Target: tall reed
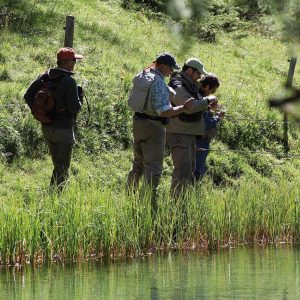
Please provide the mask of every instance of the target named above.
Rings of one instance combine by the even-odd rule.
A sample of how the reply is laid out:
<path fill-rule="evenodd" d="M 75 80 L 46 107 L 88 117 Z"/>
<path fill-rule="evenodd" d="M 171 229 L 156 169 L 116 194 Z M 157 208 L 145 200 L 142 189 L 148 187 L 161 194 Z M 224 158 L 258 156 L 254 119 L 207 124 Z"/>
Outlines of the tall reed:
<path fill-rule="evenodd" d="M 151 213 L 151 193 L 127 193 L 124 186 L 115 189 L 103 186 L 98 182 L 89 182 L 79 178 L 74 182 L 60 195 L 32 188 L 23 191 L 22 186 L 16 186 L 15 191 L 6 194 L 2 201 L 0 236 L 1 263 L 22 263 L 26 261 L 66 260 L 73 261 L 106 257 L 141 255 L 158 248 L 192 248 L 199 247 L 208 249 L 235 245 L 240 243 L 295 242 L 299 241 L 299 188 L 297 183 L 283 182 L 279 185 L 262 179 L 250 182 L 246 180 L 237 187 L 216 188 L 208 181 L 189 189 L 182 197 L 175 201 L 170 195 L 168 186 L 163 186 L 158 197 L 158 208 L 156 214 Z"/>

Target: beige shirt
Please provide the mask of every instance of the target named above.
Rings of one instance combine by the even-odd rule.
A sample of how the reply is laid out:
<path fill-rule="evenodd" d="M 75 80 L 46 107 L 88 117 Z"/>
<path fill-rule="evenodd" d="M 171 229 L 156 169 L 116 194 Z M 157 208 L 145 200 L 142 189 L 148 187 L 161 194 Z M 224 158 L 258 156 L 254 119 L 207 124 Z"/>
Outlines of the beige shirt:
<path fill-rule="evenodd" d="M 166 126 L 167 133 L 172 133 L 192 135 L 205 135 L 205 125 L 202 117 L 201 120 L 194 122 L 186 122 L 182 121 L 176 116 L 170 118 L 170 123 Z M 175 90 L 176 94 L 172 102 L 177 106 L 179 105 L 183 105 L 186 100 L 192 98 L 192 95 L 188 93 L 188 91 L 182 86 L 178 86 Z M 199 95 L 199 97 L 193 101 L 193 107 L 187 113 L 191 114 L 192 113 L 202 111 L 206 111 L 208 102 L 206 98 Z M 192 84 L 192 80 L 185 75 L 185 79 L 189 80 Z"/>

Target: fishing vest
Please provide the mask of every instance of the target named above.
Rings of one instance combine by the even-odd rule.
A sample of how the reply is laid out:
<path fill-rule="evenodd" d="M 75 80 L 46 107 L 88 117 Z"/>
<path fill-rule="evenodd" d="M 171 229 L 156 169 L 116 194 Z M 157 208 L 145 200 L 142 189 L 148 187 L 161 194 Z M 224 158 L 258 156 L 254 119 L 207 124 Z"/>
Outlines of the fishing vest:
<path fill-rule="evenodd" d="M 144 70 L 140 72 L 134 77 L 133 82 L 133 86 L 130 92 L 128 103 L 129 107 L 136 113 L 146 113 L 150 115 L 157 116 L 157 114 L 150 104 L 149 101 L 149 95 L 151 87 L 155 80 L 157 75 L 154 70 L 150 69 L 151 70 Z"/>
<path fill-rule="evenodd" d="M 176 75 L 170 80 L 169 85 L 171 87 L 176 91 L 176 88 L 181 86 L 185 88 L 190 95 L 196 99 L 200 99 L 199 94 L 197 87 L 189 82 L 179 73 Z M 181 121 L 186 122 L 196 122 L 201 120 L 202 118 L 203 112 L 199 111 L 201 112 L 196 112 L 191 114 L 183 113 L 180 114 L 175 117 L 178 117 Z M 172 106 L 176 106 L 172 101 Z"/>

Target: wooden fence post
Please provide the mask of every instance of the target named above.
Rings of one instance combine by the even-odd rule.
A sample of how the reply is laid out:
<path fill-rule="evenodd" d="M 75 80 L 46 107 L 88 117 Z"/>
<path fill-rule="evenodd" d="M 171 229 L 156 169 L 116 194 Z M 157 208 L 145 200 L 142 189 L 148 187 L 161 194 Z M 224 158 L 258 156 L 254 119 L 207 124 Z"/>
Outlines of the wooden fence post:
<path fill-rule="evenodd" d="M 66 25 L 64 29 L 65 29 L 65 36 L 64 47 L 69 47 L 73 48 L 74 29 L 74 27 L 75 20 L 74 16 L 66 16 Z"/>
<path fill-rule="evenodd" d="M 291 62 L 290 63 L 287 80 L 286 85 L 287 89 L 288 88 L 292 87 L 292 85 L 294 74 L 297 58 L 295 57 L 293 57 L 287 61 Z M 284 134 L 284 151 L 286 155 L 287 155 L 289 151 L 288 132 L 288 117 L 287 113 L 284 113 L 284 120 L 283 124 Z"/>

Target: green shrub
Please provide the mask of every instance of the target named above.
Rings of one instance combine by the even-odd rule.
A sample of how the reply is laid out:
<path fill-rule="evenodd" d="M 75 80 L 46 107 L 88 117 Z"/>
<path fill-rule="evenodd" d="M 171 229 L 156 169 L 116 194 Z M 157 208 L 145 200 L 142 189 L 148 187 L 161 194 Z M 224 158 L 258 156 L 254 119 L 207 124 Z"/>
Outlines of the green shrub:
<path fill-rule="evenodd" d="M 201 19 L 196 22 L 193 20 L 185 20 L 181 21 L 183 28 L 183 34 L 187 34 L 195 37 L 202 41 L 207 42 L 216 42 L 218 33 L 223 31 L 229 33 L 234 32 L 241 29 L 245 29 L 249 27 L 249 24 L 244 21 L 240 20 L 238 13 L 235 8 L 225 8 L 222 10 L 215 9 L 212 6 L 212 10 L 202 21 Z"/>
<path fill-rule="evenodd" d="M 33 22 L 35 12 L 34 11 L 33 7 L 31 7 L 31 12 L 29 9 L 27 5 L 26 1 L 3 0 L 3 1 L 0 7 L 0 26 L 9 29 L 17 29 L 21 28 L 23 29 L 27 28 L 32 25 L 32 20 Z"/>
<path fill-rule="evenodd" d="M 4 68 L 0 67 L 0 81 L 10 81 L 11 79 L 11 77 L 8 70 L 6 69 L 8 68 L 2 67 Z"/>
<path fill-rule="evenodd" d="M 46 13 L 39 9 L 38 5 L 38 1 L 28 0 L 20 0 L 16 1 L 14 0 L 2 0 L 0 7 L 0 27 L 14 31 L 31 31 L 40 27 L 40 26 L 44 26 L 43 27 L 53 21 L 56 16 L 54 12 L 54 9 L 50 10 Z"/>
<path fill-rule="evenodd" d="M 264 176 L 268 177 L 272 176 L 278 162 L 270 155 L 264 154 L 264 155 L 257 153 L 252 154 L 248 155 L 247 160 L 248 164 L 257 172 Z"/>
<path fill-rule="evenodd" d="M 0 52 L 0 63 L 4 64 L 6 60 L 6 58 L 4 54 Z"/>
<path fill-rule="evenodd" d="M 250 20 L 257 17 L 262 15 L 263 14 L 269 13 L 271 12 L 271 8 L 270 1 L 254 0 L 249 1 L 247 0 L 233 0 L 233 3 L 239 12 L 240 16 L 243 18 Z"/>
<path fill-rule="evenodd" d="M 19 133 L 20 132 L 22 144 L 23 144 L 24 151 L 24 155 L 25 155 L 31 158 L 42 158 L 47 152 L 47 147 L 44 140 L 43 135 L 42 137 L 41 127 L 40 123 L 34 119 L 31 115 L 27 115 L 23 120 L 19 120 L 19 122 L 17 125 Z"/>
<path fill-rule="evenodd" d="M 21 155 L 23 152 L 23 146 L 21 137 L 20 132 L 17 131 L 15 127 L 5 120 L 0 120 L 0 153 L 4 154 L 7 158 L 8 161 L 12 161 L 14 157 Z"/>
<path fill-rule="evenodd" d="M 166 2 L 168 2 L 169 1 L 159 0 L 122 0 L 122 5 L 124 8 L 128 8 L 133 9 L 131 8 L 140 9 L 146 7 L 156 12 L 160 11 L 165 10 L 166 6 Z"/>
<path fill-rule="evenodd" d="M 98 102 L 93 109 L 90 124 L 86 126 L 85 111 L 81 112 L 78 118 L 79 127 L 77 133 L 78 140 L 88 153 L 99 153 L 104 150 L 108 151 L 115 148 L 122 149 L 127 149 L 131 143 L 131 113 L 126 102 L 120 100 L 109 105 L 103 105 L 104 103 Z"/>
<path fill-rule="evenodd" d="M 245 162 L 243 158 L 237 154 L 232 152 L 223 152 L 217 149 L 215 151 L 210 153 L 208 157 L 207 163 L 208 167 L 207 174 L 212 180 L 214 184 L 218 186 L 222 185 L 235 185 L 237 179 L 243 175 L 245 171 Z"/>
<path fill-rule="evenodd" d="M 271 114 L 260 118 L 252 113 L 247 114 L 246 109 L 243 113 L 248 117 L 240 116 L 237 112 L 224 122 L 221 124 L 218 136 L 219 140 L 228 145 L 229 149 L 248 149 L 254 151 L 260 151 L 263 149 L 271 151 L 281 151 L 283 143 L 282 127 L 282 123 Z"/>

